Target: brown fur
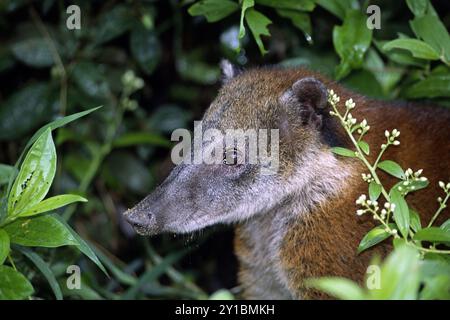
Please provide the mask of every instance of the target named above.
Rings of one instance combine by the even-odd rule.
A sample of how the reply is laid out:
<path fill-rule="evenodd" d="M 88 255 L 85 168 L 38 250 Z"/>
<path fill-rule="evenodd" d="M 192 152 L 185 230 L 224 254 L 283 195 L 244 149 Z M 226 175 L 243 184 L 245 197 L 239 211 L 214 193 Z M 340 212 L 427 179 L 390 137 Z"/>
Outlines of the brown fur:
<path fill-rule="evenodd" d="M 238 113 L 240 118 L 232 120 L 248 127 L 256 126 L 252 121 L 263 114 L 268 118 L 275 118 L 279 110 L 273 109 L 276 99 L 297 80 L 306 77 L 314 77 L 321 80 L 329 89 L 333 89 L 341 98 L 341 107 L 350 96 L 356 103 L 356 108 L 351 113 L 359 120 L 366 119 L 372 128 L 365 138 L 371 148 L 371 162 L 378 153 L 381 144 L 385 142 L 384 130 L 397 128 L 401 133 L 399 147 L 391 147 L 383 158 L 397 161 L 405 169 L 410 167 L 414 170 L 424 169 L 424 174 L 430 181 L 430 185 L 427 189 L 419 191 L 408 196 L 408 203 L 420 212 L 423 226 L 427 224 L 438 206 L 436 199 L 443 192 L 436 186 L 439 180 L 450 181 L 450 153 L 449 134 L 450 112 L 442 108 L 401 102 L 397 103 L 373 100 L 349 91 L 318 74 L 305 70 L 254 69 L 241 75 L 238 80 L 222 89 L 240 92 L 242 99 L 230 102 L 240 109 L 239 113 L 233 112 L 233 106 L 223 112 L 217 112 L 219 117 L 233 117 Z M 368 173 L 357 159 L 339 158 L 342 164 L 351 165 L 353 173 L 352 178 L 342 182 L 344 192 L 334 197 L 292 222 L 285 231 L 280 251 L 280 262 L 284 273 L 288 280 L 289 290 L 294 298 L 310 299 L 327 297 L 321 293 L 304 287 L 303 281 L 309 277 L 330 276 L 341 276 L 361 282 L 373 253 L 384 255 L 391 249 L 391 239 L 374 248 L 357 256 L 356 249 L 363 236 L 377 224 L 369 217 L 358 217 L 355 213 L 357 208 L 355 201 L 360 194 L 367 194 L 367 184 L 361 180 L 361 173 Z M 255 245 L 246 232 L 246 223 L 236 227 L 235 247 L 240 263 L 239 279 L 244 288 L 244 298 L 255 298 L 251 288 L 252 284 L 264 278 L 275 276 L 266 272 L 267 258 L 263 253 L 256 251 Z M 347 146 L 351 146 L 343 130 L 338 126 L 333 126 L 333 134 Z M 299 135 L 292 138 L 294 144 L 301 148 L 308 139 L 308 133 L 299 131 Z M 248 223 L 260 222 L 261 233 L 270 232 L 262 218 L 258 217 Z M 390 187 L 396 180 L 381 173 L 382 180 Z M 210 116 L 222 105 L 230 101 L 219 101 L 209 110 Z M 261 105 L 241 103 L 252 101 L 269 101 Z M 449 218 L 448 210 L 442 214 L 439 223 Z M 287 162 L 283 163 L 283 153 L 279 159 L 286 170 L 291 164 Z M 220 97 L 227 97 L 226 92 L 222 92 Z M 294 147 L 290 150 L 300 151 Z"/>

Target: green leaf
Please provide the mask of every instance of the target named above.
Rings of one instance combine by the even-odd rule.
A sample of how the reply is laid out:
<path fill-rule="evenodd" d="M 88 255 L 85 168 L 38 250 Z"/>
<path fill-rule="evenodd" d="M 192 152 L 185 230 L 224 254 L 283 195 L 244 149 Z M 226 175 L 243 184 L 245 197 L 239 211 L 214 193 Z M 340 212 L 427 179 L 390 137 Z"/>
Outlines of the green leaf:
<path fill-rule="evenodd" d="M 356 157 L 355 153 L 356 152 L 349 149 L 341 147 L 335 147 L 331 148 L 331 151 L 336 154 L 347 157 Z"/>
<path fill-rule="evenodd" d="M 256 3 L 262 5 L 274 8 L 283 9 L 288 9 L 300 11 L 312 11 L 315 7 L 315 1 L 313 0 L 256 0 Z"/>
<path fill-rule="evenodd" d="M 290 19 L 293 25 L 303 32 L 307 41 L 311 43 L 312 41 L 311 35 L 312 33 L 312 29 L 310 17 L 307 13 L 286 9 L 276 9 L 277 14 L 281 16 L 282 17 Z"/>
<path fill-rule="evenodd" d="M 27 149 L 44 133 L 47 129 L 54 130 L 64 126 L 95 111 L 103 107 L 99 106 L 93 108 L 58 119 L 47 124 L 40 128 L 30 139 L 27 143 L 22 154 L 16 164 L 17 165 L 20 161 Z"/>
<path fill-rule="evenodd" d="M 450 276 L 447 274 L 441 274 L 432 278 L 424 280 L 424 286 L 420 292 L 420 300 L 450 300 Z"/>
<path fill-rule="evenodd" d="M 390 232 L 385 231 L 385 226 L 381 225 L 374 228 L 367 233 L 361 241 L 359 245 L 357 250 L 358 254 L 371 247 L 381 242 L 391 236 Z M 391 229 L 395 227 L 394 223 L 389 225 Z"/>
<path fill-rule="evenodd" d="M 346 13 L 348 9 L 359 9 L 359 5 L 358 0 L 316 0 L 316 3 L 339 18 L 342 20 L 344 20 Z"/>
<path fill-rule="evenodd" d="M 10 176 L 13 174 L 14 170 L 15 170 L 13 166 L 6 165 L 2 164 L 0 164 L 0 186 L 4 184 L 8 183 Z"/>
<path fill-rule="evenodd" d="M 78 245 L 77 241 L 62 223 L 50 215 L 45 215 L 36 217 L 23 219 L 18 219 L 4 227 L 4 230 L 9 234 L 11 242 L 24 246 L 39 247 L 50 247 L 50 248 L 68 245 Z"/>
<path fill-rule="evenodd" d="M 308 287 L 312 287 L 322 291 L 332 296 L 345 300 L 364 300 L 365 296 L 364 291 L 354 282 L 348 279 L 335 277 L 324 277 L 322 278 L 313 279 L 309 279 L 305 282 Z"/>
<path fill-rule="evenodd" d="M 404 179 L 405 178 L 405 174 L 403 170 L 400 165 L 393 161 L 389 160 L 385 160 L 385 161 L 380 162 L 377 167 L 391 175 L 400 179 Z"/>
<path fill-rule="evenodd" d="M 135 19 L 132 14 L 132 10 L 128 7 L 124 5 L 117 5 L 112 7 L 112 9 L 103 13 L 98 20 L 98 25 L 94 27 L 95 44 L 98 45 L 102 43 L 107 42 L 121 35 L 126 32 L 130 28 L 133 23 Z"/>
<path fill-rule="evenodd" d="M 391 68 L 390 65 L 385 65 L 383 60 L 374 48 L 370 48 L 367 53 L 365 59 L 363 66 L 364 70 L 371 72 L 381 86 L 382 90 L 382 94 L 385 96 L 390 97 L 396 86 L 401 79 L 404 73 L 404 70 L 400 68 Z"/>
<path fill-rule="evenodd" d="M 406 0 L 406 2 L 408 6 L 412 13 L 417 16 L 421 16 L 425 14 L 427 10 L 428 6 L 428 0 Z"/>
<path fill-rule="evenodd" d="M 7 192 L 9 194 L 15 179 L 17 170 L 18 167 L 26 153 L 31 146 L 47 129 L 54 130 L 91 113 L 97 110 L 103 106 L 101 106 L 77 113 L 58 119 L 41 127 L 28 141 L 21 154 L 14 167 L 16 169 L 10 177 Z M 7 201 L 1 202 L 0 211 L 0 222 L 3 220 L 7 213 Z"/>
<path fill-rule="evenodd" d="M 375 46 L 391 61 L 405 66 L 413 66 L 421 68 L 426 68 L 427 61 L 420 59 L 414 58 L 410 52 L 405 50 L 392 50 L 388 51 L 383 49 L 384 44 L 388 43 L 390 41 L 381 41 L 374 39 Z"/>
<path fill-rule="evenodd" d="M 372 97 L 378 98 L 383 97 L 383 89 L 380 84 L 378 80 L 372 72 L 364 69 L 359 69 L 361 70 L 356 70 L 349 74 L 346 78 L 341 81 L 346 86 L 358 92 L 367 96 Z M 367 67 L 366 63 L 363 67 Z"/>
<path fill-rule="evenodd" d="M 415 39 L 397 39 L 389 42 L 384 45 L 383 49 L 388 51 L 394 49 L 403 49 L 411 52 L 412 56 L 418 58 L 430 60 L 438 60 L 440 56 L 438 52 L 425 42 Z"/>
<path fill-rule="evenodd" d="M 444 62 L 450 63 L 450 36 L 445 26 L 440 20 L 438 16 L 429 13 L 427 14 L 416 18 L 410 22 L 411 27 L 418 38 L 422 39 L 437 51 L 442 58 Z"/>
<path fill-rule="evenodd" d="M 412 229 L 416 232 L 423 228 L 422 227 L 421 223 L 420 216 L 416 210 L 410 208 L 410 225 Z"/>
<path fill-rule="evenodd" d="M 437 299 L 446 300 L 450 299 L 450 261 L 448 256 L 434 253 L 427 253 L 421 265 L 421 275 L 424 286 L 420 293 L 420 299 Z"/>
<path fill-rule="evenodd" d="M 450 97 L 450 74 L 434 74 L 436 75 L 431 75 L 425 79 L 415 83 L 408 87 L 404 90 L 403 95 L 408 98 L 427 98 L 446 97 Z"/>
<path fill-rule="evenodd" d="M 335 49 L 341 60 L 340 64 L 336 69 L 336 77 L 338 80 L 348 75 L 352 69 L 360 68 L 363 62 L 364 56 L 372 41 L 372 30 L 366 27 L 367 16 L 359 10 L 348 10 L 344 22 L 341 26 L 335 26 L 333 30 L 333 42 Z"/>
<path fill-rule="evenodd" d="M 254 0 L 243 0 L 241 7 L 240 24 L 238 38 L 241 39 L 245 36 L 246 32 L 245 31 L 244 22 L 244 18 L 246 14 L 247 9 L 248 9 L 254 6 Z"/>
<path fill-rule="evenodd" d="M 180 106 L 168 104 L 170 105 L 161 105 L 151 116 L 147 123 L 149 130 L 154 131 L 160 133 L 164 133 L 170 136 L 175 129 L 185 127 L 189 123 L 192 118 L 192 113 L 183 109 Z M 154 135 L 154 133 L 147 133 L 149 134 Z"/>
<path fill-rule="evenodd" d="M 47 83 L 35 83 L 18 90 L 7 99 L 0 107 L 0 140 L 12 140 L 20 138 L 31 130 L 35 129 L 39 125 L 50 117 L 52 113 L 51 106 L 48 101 L 48 95 L 49 89 Z"/>
<path fill-rule="evenodd" d="M 450 232 L 450 219 L 446 220 L 440 227 L 442 229 L 448 232 Z"/>
<path fill-rule="evenodd" d="M 12 216 L 21 212 L 33 206 L 41 201 L 45 197 L 49 190 L 55 174 L 56 168 L 56 150 L 52 138 L 50 129 L 47 129 L 36 141 L 27 153 L 18 175 L 12 187 L 8 200 L 8 215 Z"/>
<path fill-rule="evenodd" d="M 359 141 L 358 144 L 358 145 L 365 154 L 368 155 L 370 154 L 370 148 L 367 142 L 363 141 Z"/>
<path fill-rule="evenodd" d="M 27 217 L 36 215 L 45 212 L 51 211 L 70 204 L 76 202 L 87 202 L 87 199 L 77 195 L 72 195 L 68 194 L 66 195 L 60 195 L 56 196 L 46 199 L 22 212 L 18 213 L 18 217 Z"/>
<path fill-rule="evenodd" d="M 193 16 L 204 15 L 208 22 L 215 22 L 220 20 L 226 17 L 239 9 L 239 5 L 235 2 L 230 0 L 201 0 L 191 6 L 188 10 L 189 14 Z"/>
<path fill-rule="evenodd" d="M 402 188 L 401 192 L 405 197 L 408 193 L 417 191 L 425 188 L 428 186 L 429 182 L 427 179 L 426 181 L 418 180 L 410 181 L 412 180 L 408 181 L 407 185 L 405 185 L 406 181 L 400 181 L 393 186 L 392 189 L 396 189 L 398 190 L 400 186 Z"/>
<path fill-rule="evenodd" d="M 147 74 L 151 74 L 155 69 L 159 63 L 162 55 L 162 50 L 158 39 L 154 30 L 149 30 L 143 27 L 144 26 L 140 26 L 132 30 L 130 40 L 130 44 L 131 52 L 138 63 L 141 69 Z"/>
<path fill-rule="evenodd" d="M 271 36 L 267 26 L 273 22 L 261 13 L 252 8 L 247 10 L 245 17 L 245 19 L 250 29 L 262 55 L 266 54 L 268 52 L 265 48 L 261 38 L 261 36 Z"/>
<path fill-rule="evenodd" d="M 24 275 L 10 267 L 0 265 L 0 300 L 15 300 L 24 299 L 32 295 L 34 291 L 32 286 L 28 280 L 26 279 Z"/>
<path fill-rule="evenodd" d="M 209 298 L 209 300 L 235 300 L 235 298 L 233 294 L 228 290 L 224 289 L 220 289 L 211 294 L 211 295 Z"/>
<path fill-rule="evenodd" d="M 131 286 L 136 284 L 137 283 L 137 279 L 133 276 L 127 273 L 117 266 L 114 263 L 109 257 L 100 250 L 95 247 L 92 247 L 96 255 L 100 260 L 111 272 L 111 273 L 117 281 L 128 286 Z"/>
<path fill-rule="evenodd" d="M 380 275 L 380 288 L 376 290 L 369 290 L 370 299 L 384 300 L 388 299 L 395 300 L 412 300 L 417 298 L 420 284 L 420 263 L 418 251 L 407 245 L 399 245 L 387 258 L 381 267 Z"/>
<path fill-rule="evenodd" d="M 369 185 L 369 196 L 370 200 L 374 201 L 378 199 L 381 193 L 382 189 L 381 185 L 375 182 L 375 181 L 371 181 Z"/>
<path fill-rule="evenodd" d="M 12 45 L 11 49 L 13 54 L 15 58 L 24 63 L 30 66 L 35 67 L 51 67 L 54 63 L 54 59 L 48 43 L 44 38 L 30 38 L 18 42 Z"/>
<path fill-rule="evenodd" d="M 82 300 L 103 300 L 104 298 L 95 290 L 82 278 L 81 281 L 81 288 L 76 290 L 71 290 L 66 287 L 68 286 L 62 286 L 62 289 L 65 297 L 75 297 L 78 301 L 81 297 Z"/>
<path fill-rule="evenodd" d="M 403 246 L 407 243 L 405 239 L 403 238 L 393 238 L 393 243 L 394 249 L 397 249 Z"/>
<path fill-rule="evenodd" d="M 424 241 L 437 242 L 450 242 L 450 231 L 446 230 L 436 227 L 428 227 L 430 228 L 425 228 L 420 230 L 416 232 L 413 239 L 416 240 Z"/>
<path fill-rule="evenodd" d="M 77 243 L 76 244 L 79 250 L 84 254 L 102 270 L 104 274 L 108 276 L 108 273 L 101 262 L 99 260 L 95 253 L 91 248 L 88 243 L 79 236 L 68 224 L 63 218 L 55 214 L 54 218 L 58 220 L 70 233 Z"/>
<path fill-rule="evenodd" d="M 402 235 L 406 238 L 408 235 L 410 223 L 410 219 L 408 206 L 404 198 L 400 192 L 396 189 L 392 189 L 390 192 L 390 197 L 391 203 L 395 204 L 395 208 L 393 212 L 393 216 L 396 223 Z"/>
<path fill-rule="evenodd" d="M 116 152 L 109 156 L 105 165 L 105 174 L 112 188 L 118 191 L 123 189 L 125 193 L 128 190 L 140 195 L 145 195 L 147 190 L 151 189 L 153 182 L 153 178 L 148 168 L 143 161 L 132 153 L 121 150 L 122 151 Z"/>
<path fill-rule="evenodd" d="M 450 276 L 450 256 L 436 253 L 425 253 L 424 259 L 422 261 L 421 270 L 422 277 L 423 279 L 435 277 L 437 275 L 442 274 L 446 274 Z"/>
<path fill-rule="evenodd" d="M 57 300 L 62 300 L 63 298 L 61 290 L 59 285 L 52 271 L 49 266 L 39 255 L 27 248 L 23 247 L 17 246 L 17 250 L 26 256 L 30 261 L 34 263 L 34 264 L 44 276 L 48 282 Z"/>
<path fill-rule="evenodd" d="M 406 188 L 409 191 L 407 192 L 417 191 L 425 188 L 429 185 L 429 181 L 428 180 L 424 181 L 420 180 L 414 180 L 413 182 L 412 180 Z"/>
<path fill-rule="evenodd" d="M 0 265 L 2 265 L 8 256 L 10 252 L 10 240 L 8 235 L 6 231 L 2 229 L 0 229 Z"/>
<path fill-rule="evenodd" d="M 80 90 L 87 95 L 94 98 L 103 99 L 107 99 L 111 94 L 111 90 L 104 71 L 99 64 L 94 64 L 96 63 L 82 61 L 75 65 L 72 71 L 72 77 L 74 81 Z"/>

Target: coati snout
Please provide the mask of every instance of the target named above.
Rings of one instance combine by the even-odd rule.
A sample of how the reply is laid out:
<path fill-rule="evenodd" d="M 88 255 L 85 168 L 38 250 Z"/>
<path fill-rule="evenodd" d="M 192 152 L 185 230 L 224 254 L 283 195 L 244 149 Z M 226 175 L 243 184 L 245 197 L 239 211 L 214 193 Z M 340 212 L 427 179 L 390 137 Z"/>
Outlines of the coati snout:
<path fill-rule="evenodd" d="M 126 217 L 139 234 L 150 235 L 165 232 L 186 233 L 219 223 L 236 224 L 235 249 L 240 265 L 239 279 L 244 291 L 244 298 L 271 299 L 295 298 L 300 299 L 324 297 L 319 293 L 306 287 L 302 284 L 305 278 L 323 276 L 340 276 L 362 281 L 368 264 L 374 252 L 384 256 L 390 249 L 389 243 L 383 243 L 359 255 L 357 249 L 360 239 L 377 224 L 374 220 L 357 217 L 355 201 L 360 194 L 367 193 L 367 185 L 361 178 L 361 174 L 366 172 L 357 159 L 338 157 L 330 151 L 333 146 L 352 147 L 336 119 L 329 115 L 330 107 L 327 101 L 327 89 L 333 89 L 344 101 L 352 97 L 358 107 L 351 111 L 354 117 L 367 120 L 372 129 L 365 137 L 371 147 L 378 148 L 384 141 L 384 130 L 399 129 L 402 133 L 402 147 L 387 150 L 385 157 L 394 160 L 404 167 L 422 168 L 430 181 L 430 187 L 414 195 L 408 203 L 421 213 L 422 221 L 428 222 L 435 209 L 435 200 L 438 196 L 437 181 L 449 179 L 450 170 L 450 132 L 448 128 L 450 121 L 450 111 L 436 106 L 407 104 L 373 100 L 352 92 L 316 73 L 303 69 L 258 68 L 239 73 L 231 64 L 224 62 L 223 67 L 226 79 L 216 98 L 206 111 L 202 121 L 204 130 L 214 128 L 222 132 L 228 129 L 254 130 L 263 129 L 279 129 L 279 165 L 276 174 L 262 174 L 261 165 L 247 162 L 204 164 L 181 164 L 176 166 L 169 176 L 155 191 L 126 213 Z M 225 161 L 228 154 L 246 154 L 246 150 L 233 149 L 221 153 Z M 221 145 L 223 141 L 203 141 L 205 147 Z M 395 183 L 387 175 L 380 178 L 388 185 Z M 441 219 L 448 219 L 445 213 Z"/>

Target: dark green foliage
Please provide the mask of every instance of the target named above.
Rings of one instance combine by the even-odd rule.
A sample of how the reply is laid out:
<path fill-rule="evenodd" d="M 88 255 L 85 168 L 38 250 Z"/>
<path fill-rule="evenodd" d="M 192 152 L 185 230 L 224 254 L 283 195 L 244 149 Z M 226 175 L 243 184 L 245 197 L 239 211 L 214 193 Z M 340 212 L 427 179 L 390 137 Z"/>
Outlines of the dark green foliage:
<path fill-rule="evenodd" d="M 384 99 L 428 99 L 449 106 L 450 76 L 449 5 L 443 2 L 422 0 L 394 1 L 370 1 L 381 7 L 381 29 L 372 31 L 365 27 L 367 1 L 347 0 L 238 0 L 76 1 L 81 9 L 81 30 L 66 29 L 66 1 L 0 1 L 0 173 L 0 221 L 5 219 L 8 208 L 6 195 L 21 167 L 13 164 L 22 162 L 28 149 L 48 130 L 48 126 L 35 133 L 43 125 L 50 122 L 58 157 L 53 184 L 47 197 L 68 193 L 83 195 L 90 202 L 71 205 L 33 222 L 42 224 L 51 223 L 64 232 L 61 242 L 52 242 L 50 246 L 69 245 L 54 249 L 24 247 L 30 239 L 20 239 L 0 233 L 0 267 L 9 277 L 22 283 L 14 290 L 6 290 L 8 297 L 23 298 L 31 295 L 44 298 L 70 298 L 80 299 L 159 298 L 204 298 L 220 288 L 230 289 L 237 285 L 229 231 L 216 232 L 210 239 L 209 231 L 195 238 L 163 236 L 147 239 L 133 236 L 120 214 L 152 190 L 169 171 L 170 134 L 174 128 L 192 128 L 192 120 L 199 118 L 214 96 L 220 81 L 219 61 L 226 57 L 242 68 L 264 64 L 307 67 L 321 72 L 363 94 Z M 67 265 L 78 264 L 82 269 L 82 290 L 66 290 Z M 67 118 L 62 117 L 91 109 L 100 105 L 104 107 L 68 125 L 68 121 L 88 114 L 83 113 Z M 375 230 L 369 243 L 382 241 L 384 234 Z M 11 267 L 7 256 L 12 247 L 12 259 L 25 278 Z M 441 231 L 431 230 L 418 235 L 424 237 L 437 237 Z M 427 285 L 429 292 L 439 284 L 431 281 Z M 411 214 L 411 229 L 418 225 Z M 103 264 L 110 275 L 109 279 L 102 271 Z M 342 155 L 354 156 L 345 150 L 340 150 Z M 373 185 L 372 196 L 380 193 Z M 361 145 L 365 153 L 371 152 L 367 146 Z M 399 172 L 385 166 L 384 170 Z M 7 228 L 14 229 L 14 222 Z"/>

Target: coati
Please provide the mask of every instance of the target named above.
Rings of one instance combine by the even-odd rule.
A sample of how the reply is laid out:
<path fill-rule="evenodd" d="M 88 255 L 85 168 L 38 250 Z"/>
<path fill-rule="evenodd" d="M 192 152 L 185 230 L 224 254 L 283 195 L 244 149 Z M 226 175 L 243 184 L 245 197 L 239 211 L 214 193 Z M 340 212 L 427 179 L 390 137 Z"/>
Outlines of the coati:
<path fill-rule="evenodd" d="M 428 223 L 437 206 L 436 198 L 441 194 L 436 182 L 450 180 L 450 111 L 444 108 L 422 104 L 372 100 L 348 90 L 319 74 L 302 68 L 284 69 L 273 67 L 256 68 L 240 73 L 229 62 L 223 62 L 225 81 L 216 98 L 204 114 L 203 127 L 224 130 L 230 128 L 278 128 L 280 137 L 279 150 L 279 169 L 276 175 L 262 175 L 255 164 L 177 165 L 166 180 L 152 193 L 124 215 L 140 234 L 149 235 L 165 232 L 186 233 L 219 223 L 235 224 L 235 249 L 240 265 L 239 280 L 244 290 L 243 297 L 250 299 L 318 299 L 326 296 L 305 286 L 303 281 L 309 277 L 342 276 L 361 282 L 371 258 L 375 252 L 382 256 L 389 252 L 391 239 L 359 255 L 356 250 L 361 239 L 377 223 L 369 216 L 356 217 L 357 206 L 355 202 L 359 195 L 367 193 L 367 183 L 360 178 L 367 171 L 357 159 L 340 157 L 331 152 L 331 147 L 338 146 L 351 147 L 349 139 L 335 117 L 329 115 L 330 107 L 327 98 L 327 89 L 333 89 L 341 98 L 341 103 L 352 97 L 357 106 L 351 113 L 360 120 L 366 119 L 372 128 L 365 138 L 373 150 L 370 155 L 372 164 L 381 144 L 385 142 L 384 130 L 398 129 L 401 133 L 401 146 L 390 147 L 383 158 L 396 161 L 404 168 L 422 169 L 430 183 L 429 187 L 408 196 L 409 204 L 420 212 L 423 224 Z M 389 188 L 396 180 L 380 172 L 380 177 Z M 441 220 L 448 218 L 448 211 L 442 214 Z"/>

